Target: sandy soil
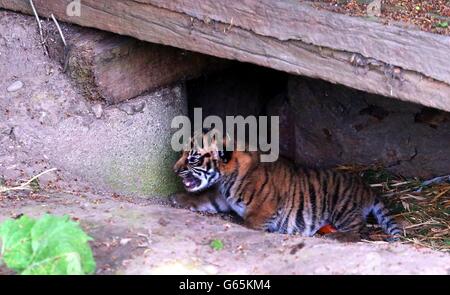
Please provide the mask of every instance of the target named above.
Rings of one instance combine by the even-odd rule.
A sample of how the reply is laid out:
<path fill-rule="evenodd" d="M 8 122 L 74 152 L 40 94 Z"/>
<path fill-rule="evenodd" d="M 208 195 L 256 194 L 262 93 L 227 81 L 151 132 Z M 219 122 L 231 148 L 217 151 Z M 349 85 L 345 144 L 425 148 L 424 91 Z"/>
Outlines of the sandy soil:
<path fill-rule="evenodd" d="M 95 239 L 92 244 L 97 264 L 97 274 L 450 274 L 450 255 L 396 243 L 374 242 L 342 243 L 323 238 L 311 238 L 259 232 L 247 229 L 236 223 L 227 216 L 202 215 L 182 209 L 170 208 L 165 200 L 156 198 L 148 199 L 126 197 L 104 193 L 100 195 L 89 193 L 78 194 L 42 192 L 38 194 L 5 197 L 0 200 L 0 220 L 24 214 L 37 217 L 47 212 L 60 215 L 67 214 L 79 221 L 87 232 Z M 224 247 L 220 250 L 214 250 L 210 245 L 211 241 L 217 239 L 223 242 Z"/>

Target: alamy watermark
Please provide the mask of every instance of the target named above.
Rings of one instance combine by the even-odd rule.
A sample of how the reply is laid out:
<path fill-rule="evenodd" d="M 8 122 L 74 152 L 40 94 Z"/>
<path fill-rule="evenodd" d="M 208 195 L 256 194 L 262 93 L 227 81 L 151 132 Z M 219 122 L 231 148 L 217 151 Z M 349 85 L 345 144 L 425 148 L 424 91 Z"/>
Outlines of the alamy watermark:
<path fill-rule="evenodd" d="M 242 116 L 226 116 L 225 121 L 225 125 L 221 118 L 217 116 L 208 116 L 203 119 L 202 108 L 194 108 L 194 120 L 193 125 L 188 116 L 177 116 L 172 120 L 171 127 L 178 130 L 172 135 L 171 146 L 174 151 L 182 151 L 189 142 L 192 137 L 192 130 L 198 131 L 201 130 L 211 130 L 208 138 L 214 138 L 218 150 L 231 151 L 261 151 L 260 158 L 261 162 L 273 162 L 277 160 L 279 156 L 279 116 L 248 116 L 245 118 Z M 195 140 L 195 144 L 202 148 L 203 143 L 203 139 Z"/>

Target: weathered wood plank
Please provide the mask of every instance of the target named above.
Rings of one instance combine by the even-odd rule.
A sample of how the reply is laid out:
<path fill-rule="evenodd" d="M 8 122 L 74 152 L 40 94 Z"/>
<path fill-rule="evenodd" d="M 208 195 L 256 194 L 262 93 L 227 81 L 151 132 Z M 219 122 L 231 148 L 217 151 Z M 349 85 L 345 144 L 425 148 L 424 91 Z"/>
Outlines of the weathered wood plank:
<path fill-rule="evenodd" d="M 450 84 L 446 80 L 449 68 L 437 70 L 440 78 L 431 78 L 426 66 L 439 68 L 446 62 L 440 59 L 444 53 L 442 48 L 449 40 L 421 32 L 402 30 L 370 23 L 377 29 L 370 38 L 361 37 L 363 25 L 362 20 L 320 11 L 316 13 L 323 21 L 314 20 L 314 15 L 299 14 L 298 19 L 303 19 L 310 24 L 305 30 L 313 30 L 315 34 L 290 36 L 302 22 L 296 24 L 293 1 L 260 1 L 267 6 L 258 6 L 256 0 L 245 0 L 239 10 L 234 6 L 235 14 L 222 16 L 217 22 L 213 17 L 218 17 L 220 10 L 206 18 L 208 14 L 207 5 L 203 5 L 197 10 L 205 14 L 189 15 L 190 1 L 169 1 L 165 4 L 157 0 L 121 1 L 91 0 L 81 1 L 81 16 L 70 17 L 66 13 L 66 6 L 70 1 L 64 0 L 54 1 L 34 0 L 39 12 L 43 15 L 55 14 L 59 19 L 85 26 L 93 27 L 135 37 L 142 40 L 169 45 L 220 57 L 253 63 L 292 73 L 323 79 L 365 91 L 392 97 L 450 111 Z M 414 59 L 423 66 L 423 70 L 418 65 L 412 70 L 414 63 L 406 63 L 407 57 L 405 50 L 412 48 L 410 43 L 397 41 L 402 36 L 411 41 L 417 36 L 433 44 L 440 47 L 427 58 L 421 50 L 417 51 L 423 60 Z M 27 0 L 0 0 L 1 7 L 30 13 Z M 232 5 L 230 0 L 205 1 L 210 5 L 210 10 L 221 8 L 226 12 L 223 5 Z M 349 50 L 333 47 L 332 43 L 343 44 L 352 36 L 357 39 Z M 236 14 L 251 20 L 255 14 L 261 16 L 245 26 L 244 22 L 237 26 L 234 18 Z M 286 33 L 277 37 L 269 36 L 271 25 Z M 371 46 L 378 46 L 379 59 L 373 52 L 368 52 Z M 277 8 L 280 13 L 269 18 L 264 18 L 272 13 L 271 7 Z M 390 61 L 397 56 L 404 56 L 403 63 Z M 360 26 L 355 29 L 350 29 L 349 19 Z M 331 18 L 328 27 L 323 25 L 324 18 Z M 385 45 L 375 45 L 381 39 L 385 40 Z M 349 30 L 339 43 L 343 30 Z M 331 40 L 328 46 L 320 45 L 328 39 Z M 282 8 L 290 18 L 281 15 Z M 392 31 L 387 35 L 383 35 L 383 30 Z M 322 24 L 311 28 L 314 23 Z M 294 9 L 292 13 L 286 9 Z"/>
<path fill-rule="evenodd" d="M 132 38 L 106 32 L 82 28 L 76 33 L 65 36 L 69 47 L 64 60 L 68 73 L 79 85 L 88 98 L 95 100 L 104 100 L 108 103 L 116 103 L 133 98 L 147 91 L 171 84 L 180 80 L 196 78 L 203 74 L 225 66 L 225 61 L 217 58 L 176 48 L 140 41 Z"/>
<path fill-rule="evenodd" d="M 416 71 L 434 79 L 450 84 L 450 59 L 447 54 L 450 49 L 450 37 L 427 33 L 422 31 L 407 29 L 392 25 L 388 26 L 381 23 L 362 18 L 352 17 L 327 11 L 319 11 L 306 3 L 301 3 L 297 0 L 285 0 L 281 1 L 267 0 L 248 0 L 244 1 L 222 0 L 203 0 L 199 6 L 197 1 L 181 0 L 135 0 L 139 2 L 149 4 L 186 14 L 202 20 L 208 19 L 239 27 L 259 35 L 271 37 L 285 41 L 299 40 L 307 43 L 343 51 L 358 53 L 368 58 L 373 58 L 388 64 L 400 67 L 407 70 Z"/>

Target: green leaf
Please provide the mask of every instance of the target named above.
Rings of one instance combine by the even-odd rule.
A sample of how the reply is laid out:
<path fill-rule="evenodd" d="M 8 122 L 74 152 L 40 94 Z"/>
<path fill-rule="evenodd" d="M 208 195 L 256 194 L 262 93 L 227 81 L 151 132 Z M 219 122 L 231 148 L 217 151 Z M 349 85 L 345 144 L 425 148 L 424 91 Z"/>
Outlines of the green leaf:
<path fill-rule="evenodd" d="M 38 220 L 33 222 L 33 225 L 25 232 L 19 230 L 21 236 L 25 238 L 28 252 L 22 251 L 19 267 L 11 267 L 17 264 L 18 257 L 16 256 L 11 259 L 4 259 L 7 266 L 14 270 L 23 274 L 34 274 L 45 275 L 56 274 L 61 275 L 68 274 L 72 275 L 85 274 L 90 274 L 94 272 L 96 265 L 88 241 L 92 240 L 78 225 L 67 216 L 60 217 L 47 214 Z M 7 228 L 18 229 L 10 225 L 25 218 L 31 220 L 25 216 L 16 221 L 6 221 L 2 227 L 6 224 Z M 9 236 L 13 232 L 7 231 L 4 236 L 0 235 L 4 242 L 9 240 Z M 16 251 L 17 244 L 11 251 Z"/>
<path fill-rule="evenodd" d="M 23 272 L 28 273 L 65 274 L 72 274 L 93 273 L 95 269 L 95 262 L 88 241 L 93 240 L 89 236 L 85 234 L 78 224 L 68 218 L 68 216 L 60 217 L 46 215 L 39 220 L 31 230 L 32 246 L 34 254 L 33 263 Z"/>
<path fill-rule="evenodd" d="M 35 221 L 26 216 L 22 216 L 19 220 L 6 220 L 0 227 L 0 238 L 2 245 L 0 254 L 5 264 L 11 269 L 17 272 L 27 267 L 31 261 L 32 255 L 31 238 L 30 233 Z"/>
<path fill-rule="evenodd" d="M 215 239 L 211 241 L 210 246 L 213 249 L 217 251 L 219 251 L 223 249 L 224 247 L 224 245 L 222 241 L 217 239 Z"/>
<path fill-rule="evenodd" d="M 449 23 L 446 21 L 442 22 L 439 22 L 435 25 L 438 27 L 445 28 L 449 27 Z"/>

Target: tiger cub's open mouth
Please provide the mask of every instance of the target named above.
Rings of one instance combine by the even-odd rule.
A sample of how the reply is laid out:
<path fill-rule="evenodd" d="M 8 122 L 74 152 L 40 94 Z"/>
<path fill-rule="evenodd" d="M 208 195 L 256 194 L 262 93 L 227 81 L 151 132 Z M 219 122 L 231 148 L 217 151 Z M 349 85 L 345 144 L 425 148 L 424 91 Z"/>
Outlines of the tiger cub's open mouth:
<path fill-rule="evenodd" d="M 189 190 L 193 189 L 200 185 L 201 181 L 198 179 L 190 175 L 182 178 L 183 183 L 186 189 Z"/>

